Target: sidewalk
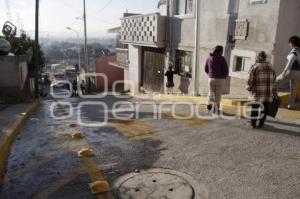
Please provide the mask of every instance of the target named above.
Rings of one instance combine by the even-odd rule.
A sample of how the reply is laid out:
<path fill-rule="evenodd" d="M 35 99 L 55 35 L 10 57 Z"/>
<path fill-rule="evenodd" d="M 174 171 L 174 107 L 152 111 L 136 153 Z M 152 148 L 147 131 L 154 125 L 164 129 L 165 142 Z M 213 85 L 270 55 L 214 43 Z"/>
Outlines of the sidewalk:
<path fill-rule="evenodd" d="M 10 149 L 16 137 L 26 121 L 30 113 L 32 113 L 37 108 L 40 103 L 40 100 L 36 100 L 30 103 L 23 103 L 11 105 L 1 111 L 0 112 L 0 186 L 1 186 L 4 175 L 6 164 L 6 160 L 9 155 Z"/>
<path fill-rule="evenodd" d="M 281 119 L 280 120 L 300 123 L 300 103 L 298 109 L 294 110 L 289 110 L 285 108 L 288 102 L 289 98 L 289 94 L 287 93 L 279 93 L 279 95 L 282 101 L 282 109 L 281 107 L 278 113 L 277 118 L 277 119 Z M 178 102 L 183 103 L 181 102 L 193 103 L 206 104 L 207 102 L 207 97 L 201 97 L 186 96 L 174 95 L 170 95 L 158 94 L 160 95 L 156 95 L 152 96 L 153 100 L 164 101 L 171 101 Z M 249 99 L 245 98 L 226 98 L 226 95 L 222 100 L 221 105 L 223 109 L 224 112 L 228 114 L 241 115 L 238 111 L 238 106 L 245 106 L 246 103 L 250 102 Z"/>

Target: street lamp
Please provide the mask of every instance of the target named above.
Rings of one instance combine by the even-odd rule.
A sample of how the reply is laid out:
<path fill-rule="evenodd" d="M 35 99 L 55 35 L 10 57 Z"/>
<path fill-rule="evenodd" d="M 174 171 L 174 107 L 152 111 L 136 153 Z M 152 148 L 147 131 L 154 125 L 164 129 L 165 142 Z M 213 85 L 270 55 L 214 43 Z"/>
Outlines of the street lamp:
<path fill-rule="evenodd" d="M 81 70 L 81 53 L 80 46 L 79 44 L 78 51 L 78 62 L 79 68 L 78 69 L 80 74 Z M 69 30 L 75 32 L 77 36 L 77 40 L 79 40 L 79 32 L 69 27 L 65 27 Z"/>

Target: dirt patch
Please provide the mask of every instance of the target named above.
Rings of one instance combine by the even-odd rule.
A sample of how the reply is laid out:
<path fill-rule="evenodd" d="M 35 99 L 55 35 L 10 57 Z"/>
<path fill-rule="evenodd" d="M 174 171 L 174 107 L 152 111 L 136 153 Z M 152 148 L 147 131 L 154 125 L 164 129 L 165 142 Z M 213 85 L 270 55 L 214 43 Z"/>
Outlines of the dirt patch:
<path fill-rule="evenodd" d="M 210 121 L 209 120 L 205 120 L 196 118 L 184 119 L 180 119 L 175 117 L 170 113 L 163 113 L 162 116 L 163 119 L 167 119 L 179 121 L 184 125 L 187 127 L 195 128 L 196 127 L 201 127 L 209 125 Z M 190 116 L 183 114 L 178 114 L 177 112 L 176 116 L 182 118 L 187 118 Z"/>
<path fill-rule="evenodd" d="M 132 140 L 137 140 L 151 138 L 157 134 L 157 132 L 149 125 L 144 122 L 145 121 L 137 120 L 111 120 L 110 122 L 110 126 L 114 127 L 117 131 L 121 133 L 128 138 Z"/>

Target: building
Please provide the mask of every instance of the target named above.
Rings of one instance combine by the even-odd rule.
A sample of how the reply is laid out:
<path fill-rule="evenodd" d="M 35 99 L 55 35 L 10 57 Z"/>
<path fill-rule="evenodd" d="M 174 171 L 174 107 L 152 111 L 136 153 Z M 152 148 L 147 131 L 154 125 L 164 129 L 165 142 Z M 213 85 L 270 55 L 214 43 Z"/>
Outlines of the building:
<path fill-rule="evenodd" d="M 102 91 L 104 90 L 107 85 L 107 88 L 111 91 L 113 88 L 115 86 L 116 91 L 123 91 L 124 69 L 120 68 L 121 67 L 112 66 L 110 63 L 114 61 L 116 57 L 112 56 L 100 56 L 96 58 L 96 73 L 105 75 L 107 78 L 106 86 L 105 83 L 103 77 L 98 76 L 97 78 L 96 76 L 96 84 L 97 90 Z M 118 84 L 117 85 L 113 85 L 116 84 Z"/>
<path fill-rule="evenodd" d="M 120 41 L 121 31 L 121 27 L 117 27 L 108 30 L 109 33 L 117 35 L 116 36 L 116 42 L 115 57 L 109 63 L 111 66 L 119 68 L 123 70 L 123 80 L 129 80 L 129 64 L 128 49 L 128 45 L 126 44 L 122 44 Z M 130 90 L 130 85 L 126 84 L 123 84 L 123 88 L 125 92 L 126 91 Z"/>
<path fill-rule="evenodd" d="M 0 56 L 0 99 L 8 99 L 23 100 L 32 97 L 33 91 L 33 86 L 34 84 L 33 79 L 29 78 L 28 71 L 28 63 L 31 59 L 31 55 L 25 54 L 27 55 L 9 56 Z"/>
<path fill-rule="evenodd" d="M 226 93 L 236 97 L 242 97 L 248 95 L 245 89 L 246 79 L 250 68 L 254 63 L 257 52 L 264 50 L 269 56 L 269 60 L 274 66 L 278 74 L 283 70 L 289 50 L 287 44 L 288 38 L 292 35 L 300 35 L 300 21 L 295 19 L 300 19 L 300 0 L 295 0 L 181 0 L 168 0 L 167 5 L 167 15 L 163 17 L 160 13 L 126 16 L 121 19 L 120 42 L 128 46 L 128 73 L 127 78 L 134 83 L 134 92 L 143 91 L 165 93 L 165 81 L 164 73 L 169 63 L 173 64 L 177 74 L 175 78 L 175 91 L 183 94 L 194 95 L 206 95 L 208 91 L 207 77 L 204 71 L 205 60 L 216 45 L 223 45 L 225 49 L 225 56 L 230 66 L 230 76 L 226 84 Z"/>

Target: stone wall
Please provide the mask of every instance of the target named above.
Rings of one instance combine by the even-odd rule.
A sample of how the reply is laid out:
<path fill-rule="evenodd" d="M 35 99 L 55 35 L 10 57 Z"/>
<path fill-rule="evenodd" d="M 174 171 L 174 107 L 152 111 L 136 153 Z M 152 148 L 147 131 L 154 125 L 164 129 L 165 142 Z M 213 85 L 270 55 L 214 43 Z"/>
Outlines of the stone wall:
<path fill-rule="evenodd" d="M 0 96 L 5 97 L 16 97 L 20 96 L 21 93 L 24 88 L 25 82 L 27 78 L 28 73 L 27 62 L 28 57 L 24 55 L 25 56 L 0 56 Z"/>

